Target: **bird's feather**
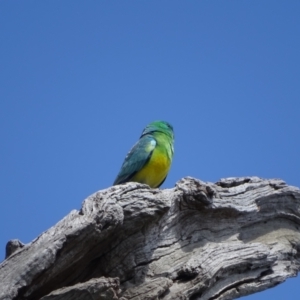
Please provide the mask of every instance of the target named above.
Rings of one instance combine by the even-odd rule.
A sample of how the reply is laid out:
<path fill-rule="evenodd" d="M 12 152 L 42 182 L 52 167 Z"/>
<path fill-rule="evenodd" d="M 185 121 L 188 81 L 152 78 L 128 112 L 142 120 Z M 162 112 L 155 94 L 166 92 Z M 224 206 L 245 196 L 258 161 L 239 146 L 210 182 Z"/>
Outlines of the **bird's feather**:
<path fill-rule="evenodd" d="M 114 183 L 114 185 L 123 183 L 128 181 L 138 172 L 145 166 L 150 159 L 154 149 L 156 145 L 156 141 L 153 136 L 146 135 L 141 137 L 139 141 L 134 145 L 127 155 L 119 173 Z"/>

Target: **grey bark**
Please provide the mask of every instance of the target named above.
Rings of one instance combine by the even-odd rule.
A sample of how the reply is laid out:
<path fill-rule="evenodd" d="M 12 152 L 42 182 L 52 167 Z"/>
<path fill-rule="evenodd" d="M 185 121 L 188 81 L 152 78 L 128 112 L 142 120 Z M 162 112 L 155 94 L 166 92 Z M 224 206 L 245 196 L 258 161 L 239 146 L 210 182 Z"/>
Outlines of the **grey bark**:
<path fill-rule="evenodd" d="M 233 299 L 272 287 L 297 274 L 300 267 L 300 190 L 278 179 L 266 180 L 254 177 L 224 179 L 214 184 L 191 178 L 185 178 L 179 181 L 173 189 L 152 189 L 145 185 L 132 183 L 111 187 L 93 194 L 84 201 L 80 211 L 74 210 L 54 226 L 26 245 L 14 240 L 7 247 L 7 258 L 0 264 L 0 299 L 56 300 L 61 299 L 121 299 L 125 300 L 150 299 Z"/>

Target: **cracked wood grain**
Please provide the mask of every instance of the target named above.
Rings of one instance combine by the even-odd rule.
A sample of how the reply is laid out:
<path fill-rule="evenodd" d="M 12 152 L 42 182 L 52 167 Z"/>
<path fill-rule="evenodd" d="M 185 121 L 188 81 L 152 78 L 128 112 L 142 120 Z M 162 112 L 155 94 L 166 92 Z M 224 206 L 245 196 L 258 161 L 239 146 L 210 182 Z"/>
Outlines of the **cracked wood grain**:
<path fill-rule="evenodd" d="M 300 190 L 278 179 L 267 180 L 256 177 L 232 178 L 223 179 L 214 184 L 188 177 L 179 181 L 173 189 L 151 189 L 146 185 L 131 183 L 111 187 L 93 194 L 84 201 L 80 211 L 73 211 L 54 226 L 26 245 L 16 240 L 9 242 L 7 249 L 7 258 L 0 264 L 0 299 L 52 300 L 57 299 L 175 299 L 233 299 L 272 287 L 297 274 L 300 267 Z"/>

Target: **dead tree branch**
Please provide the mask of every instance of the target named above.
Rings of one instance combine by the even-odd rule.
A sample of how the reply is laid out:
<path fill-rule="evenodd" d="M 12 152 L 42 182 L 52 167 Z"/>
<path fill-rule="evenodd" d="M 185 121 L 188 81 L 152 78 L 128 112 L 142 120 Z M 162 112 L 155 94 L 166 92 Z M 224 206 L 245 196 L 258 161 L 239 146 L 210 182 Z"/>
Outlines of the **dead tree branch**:
<path fill-rule="evenodd" d="M 300 190 L 276 179 L 266 180 L 254 177 L 224 179 L 214 184 L 191 178 L 185 178 L 179 181 L 173 189 L 151 189 L 145 185 L 133 183 L 111 187 L 93 194 L 84 201 L 80 211 L 74 210 L 62 220 L 30 243 L 25 245 L 15 240 L 7 245 L 7 259 L 0 264 L 0 299 L 57 300 L 80 299 L 201 299 L 205 300 L 222 299 L 232 299 L 272 287 L 297 274 L 300 267 Z"/>

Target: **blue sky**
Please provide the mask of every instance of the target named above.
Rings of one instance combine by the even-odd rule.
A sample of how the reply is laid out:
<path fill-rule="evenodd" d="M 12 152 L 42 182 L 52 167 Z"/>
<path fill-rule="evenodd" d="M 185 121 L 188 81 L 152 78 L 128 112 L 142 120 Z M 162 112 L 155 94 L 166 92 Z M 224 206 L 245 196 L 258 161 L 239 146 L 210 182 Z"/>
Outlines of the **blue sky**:
<path fill-rule="evenodd" d="M 136 141 L 145 125 L 153 120 L 162 119 L 173 124 L 176 137 L 174 162 L 163 188 L 171 188 L 181 177 L 190 176 L 213 182 L 227 176 L 258 176 L 266 178 L 281 178 L 289 184 L 300 187 L 300 140 L 299 136 L 300 122 L 300 1 L 294 1 L 120 1 L 4 1 L 0 1 L 0 89 L 1 93 L 0 110 L 0 188 L 1 206 L 0 257 L 4 257 L 5 243 L 15 237 L 27 243 L 56 223 L 73 209 L 80 209 L 82 201 L 89 195 L 112 184 L 127 152 Z M 296 278 L 272 289 L 246 297 L 250 300 L 271 299 L 298 299 L 300 279 Z"/>

